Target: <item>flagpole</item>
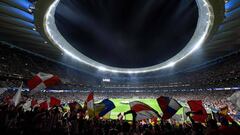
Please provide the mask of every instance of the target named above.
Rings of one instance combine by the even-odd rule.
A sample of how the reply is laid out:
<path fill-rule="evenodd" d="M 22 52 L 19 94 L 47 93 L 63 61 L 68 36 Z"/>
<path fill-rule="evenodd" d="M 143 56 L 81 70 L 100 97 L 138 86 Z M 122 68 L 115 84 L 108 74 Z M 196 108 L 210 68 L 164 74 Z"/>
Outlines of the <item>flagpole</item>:
<path fill-rule="evenodd" d="M 182 106 L 183 110 L 182 113 L 183 111 L 182 115 L 183 123 L 185 123 L 184 112 L 185 114 L 185 111 L 184 107 L 185 109 L 184 105 L 183 108 Z"/>
<path fill-rule="evenodd" d="M 95 105 L 94 100 L 95 102 L 94 97 L 94 90 L 93 93 L 93 112 L 94 110 L 93 114 L 94 112 L 94 117 L 96 117 L 95 110 Z"/>
<path fill-rule="evenodd" d="M 23 82 L 22 80 L 20 87 L 18 87 L 22 89 L 23 83 Z"/>
<path fill-rule="evenodd" d="M 18 91 L 16 93 L 13 98 L 14 106 L 17 106 L 18 105 L 20 101 L 22 88 L 23 84 L 23 81 L 18 89 Z"/>

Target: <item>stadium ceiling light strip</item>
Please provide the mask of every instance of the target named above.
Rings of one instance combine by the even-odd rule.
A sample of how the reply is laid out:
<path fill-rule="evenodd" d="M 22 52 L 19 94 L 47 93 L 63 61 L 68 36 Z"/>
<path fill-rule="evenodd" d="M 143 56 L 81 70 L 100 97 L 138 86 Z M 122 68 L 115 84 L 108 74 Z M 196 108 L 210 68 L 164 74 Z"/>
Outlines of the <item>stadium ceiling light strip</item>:
<path fill-rule="evenodd" d="M 93 67 L 101 71 L 107 72 L 132 74 L 143 73 L 151 72 L 172 67 L 176 64 L 181 61 L 185 58 L 187 57 L 199 48 L 201 47 L 201 46 L 205 41 L 208 37 L 212 29 L 214 22 L 214 14 L 212 6 L 208 0 L 196 0 L 197 5 L 199 14 L 197 26 L 195 31 L 191 39 L 183 49 L 177 54 L 171 58 L 166 61 L 156 65 L 147 67 L 139 68 L 121 68 L 109 66 L 102 64 L 87 57 L 77 50 L 68 42 L 66 40 L 61 34 L 58 30 L 55 23 L 55 17 L 54 17 L 56 9 L 60 1 L 61 0 L 54 0 L 50 5 L 47 10 L 45 14 L 43 23 L 44 31 L 46 35 L 51 42 L 65 53 L 80 62 Z"/>

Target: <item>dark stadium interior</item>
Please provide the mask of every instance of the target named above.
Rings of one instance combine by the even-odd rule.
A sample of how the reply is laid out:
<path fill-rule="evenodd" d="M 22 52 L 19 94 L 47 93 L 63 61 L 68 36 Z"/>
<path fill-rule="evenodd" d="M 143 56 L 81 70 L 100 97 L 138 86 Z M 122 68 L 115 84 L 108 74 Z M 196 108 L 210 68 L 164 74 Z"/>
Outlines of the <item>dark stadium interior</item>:
<path fill-rule="evenodd" d="M 0 135 L 239 135 L 240 131 L 240 9 L 240 0 L 204 0 L 205 4 L 199 6 L 209 7 L 213 14 L 205 14 L 209 17 L 213 17 L 212 27 L 202 45 L 185 58 L 169 67 L 150 72 L 138 73 L 123 73 L 103 70 L 99 67 L 93 67 L 77 60 L 71 53 L 59 48 L 46 31 L 48 12 L 58 0 L 0 0 Z M 158 64 L 172 57 L 184 47 L 195 31 L 199 11 L 196 3 L 203 0 L 60 0 L 55 16 L 58 29 L 71 44 L 85 55 L 97 61 L 111 66 L 133 68 L 143 67 Z M 212 22 L 203 22 L 204 26 Z"/>
<path fill-rule="evenodd" d="M 90 58 L 107 65 L 126 68 L 135 68 L 151 66 L 158 64 L 172 57 L 185 47 L 191 38 L 195 30 L 198 18 L 198 10 L 195 0 L 150 0 L 152 1 L 146 0 L 96 0 L 92 1 L 66 0 L 62 0 L 56 10 L 56 24 L 60 32 L 66 39 L 71 44 L 78 50 Z"/>

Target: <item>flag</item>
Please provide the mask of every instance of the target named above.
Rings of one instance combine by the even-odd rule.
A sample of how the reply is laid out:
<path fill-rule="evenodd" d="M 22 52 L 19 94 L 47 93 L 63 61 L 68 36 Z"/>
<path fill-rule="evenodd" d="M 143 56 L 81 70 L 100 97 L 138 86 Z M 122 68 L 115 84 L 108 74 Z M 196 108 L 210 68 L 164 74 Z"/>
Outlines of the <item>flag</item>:
<path fill-rule="evenodd" d="M 189 112 L 190 110 L 189 106 L 185 103 L 183 103 L 183 109 L 181 110 L 183 110 L 182 114 L 183 112 L 182 117 L 183 121 L 187 121 L 188 115 L 187 117 L 186 112 Z"/>
<path fill-rule="evenodd" d="M 222 115 L 226 116 L 226 114 L 227 116 L 229 111 L 228 106 L 226 106 L 221 108 L 220 109 L 219 114 Z"/>
<path fill-rule="evenodd" d="M 14 106 L 17 106 L 19 103 L 21 98 L 21 94 L 23 82 L 22 83 L 21 85 L 18 89 L 18 90 L 14 96 L 13 99 Z"/>
<path fill-rule="evenodd" d="M 95 116 L 94 107 L 94 93 L 92 92 L 90 92 L 85 103 L 86 104 L 89 117 L 91 118 Z"/>
<path fill-rule="evenodd" d="M 39 105 L 41 106 L 39 108 L 41 111 L 48 110 L 48 105 L 47 101 L 43 101 L 45 102 L 41 102 Z"/>
<path fill-rule="evenodd" d="M 117 116 L 118 120 L 122 121 L 124 118 L 124 113 L 120 112 L 122 113 L 119 113 Z"/>
<path fill-rule="evenodd" d="M 40 90 L 42 90 L 46 88 L 54 86 L 60 83 L 61 81 L 59 77 L 55 75 L 39 72 L 39 73 L 35 75 L 32 79 L 28 81 L 28 85 L 29 89 L 31 92 L 32 93 L 34 93 Z"/>
<path fill-rule="evenodd" d="M 59 106 L 61 104 L 61 100 L 54 97 L 50 97 L 50 107 Z"/>
<path fill-rule="evenodd" d="M 113 102 L 108 99 L 104 99 L 102 102 L 95 104 L 95 115 L 99 117 L 102 117 L 113 109 L 115 108 L 115 106 Z"/>
<path fill-rule="evenodd" d="M 28 99 L 27 100 L 23 105 L 24 112 L 25 111 L 31 111 L 31 102 L 32 100 L 30 98 Z"/>
<path fill-rule="evenodd" d="M 8 90 L 7 88 L 0 88 L 0 95 L 4 93 L 4 92 Z"/>
<path fill-rule="evenodd" d="M 235 106 L 236 110 L 240 111 L 240 91 L 234 93 L 228 98 L 226 99 L 229 101 Z"/>
<path fill-rule="evenodd" d="M 139 101 L 134 101 L 129 103 L 131 110 L 132 111 L 135 113 L 136 113 L 136 121 L 142 120 L 151 119 L 155 117 L 157 117 L 158 119 L 159 115 L 158 112 L 146 104 Z"/>
<path fill-rule="evenodd" d="M 206 111 L 202 104 L 202 101 L 200 100 L 191 100 L 187 102 L 191 110 L 193 115 L 192 118 L 194 121 L 202 122 L 202 123 L 206 122 L 208 116 Z"/>
<path fill-rule="evenodd" d="M 111 115 L 111 111 L 109 111 L 109 112 L 102 117 L 102 118 L 106 120 L 110 119 Z"/>
<path fill-rule="evenodd" d="M 162 119 L 165 120 L 170 118 L 174 115 L 175 115 L 178 110 L 182 107 L 175 99 L 169 97 L 159 96 L 161 97 L 157 98 L 158 105 L 159 105 L 163 113 Z"/>

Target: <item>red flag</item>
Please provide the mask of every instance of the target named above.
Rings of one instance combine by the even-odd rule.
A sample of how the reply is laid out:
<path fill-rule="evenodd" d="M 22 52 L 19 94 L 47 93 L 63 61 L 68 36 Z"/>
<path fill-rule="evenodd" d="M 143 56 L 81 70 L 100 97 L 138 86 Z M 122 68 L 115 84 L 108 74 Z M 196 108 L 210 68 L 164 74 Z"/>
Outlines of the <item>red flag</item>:
<path fill-rule="evenodd" d="M 61 104 L 61 100 L 58 99 L 54 97 L 50 97 L 50 107 L 59 106 Z"/>
<path fill-rule="evenodd" d="M 90 92 L 88 96 L 86 101 L 87 103 L 93 100 L 94 93 L 92 92 Z"/>
<path fill-rule="evenodd" d="M 43 101 L 45 102 L 40 103 L 40 110 L 45 111 L 43 110 L 48 110 L 48 105 L 47 101 Z"/>
<path fill-rule="evenodd" d="M 205 123 L 208 116 L 206 111 L 202 104 L 202 101 L 200 100 L 191 100 L 187 102 L 190 107 L 192 112 L 193 112 L 193 116 L 192 117 L 194 121 L 196 121 L 200 122 Z"/>
<path fill-rule="evenodd" d="M 60 83 L 61 81 L 59 77 L 55 75 L 43 73 L 41 72 L 38 73 L 38 74 L 34 76 L 31 80 L 28 81 L 28 86 L 31 91 L 32 92 L 36 92 L 40 90 L 42 90 L 46 88 L 54 86 Z"/>

